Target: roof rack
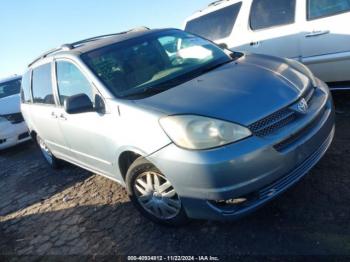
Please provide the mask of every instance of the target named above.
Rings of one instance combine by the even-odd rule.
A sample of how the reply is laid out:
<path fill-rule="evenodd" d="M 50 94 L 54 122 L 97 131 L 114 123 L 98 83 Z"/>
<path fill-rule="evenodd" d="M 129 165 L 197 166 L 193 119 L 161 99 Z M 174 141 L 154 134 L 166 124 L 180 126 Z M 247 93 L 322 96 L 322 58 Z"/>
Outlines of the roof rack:
<path fill-rule="evenodd" d="M 231 1 L 229 0 L 219 0 L 215 1 L 207 5 L 207 7 L 206 7 L 195 12 L 195 13 L 200 12 L 202 12 L 208 8 L 208 7 L 220 5 L 222 2 L 227 1 Z"/>
<path fill-rule="evenodd" d="M 57 48 L 52 49 L 44 53 L 29 64 L 28 67 L 32 66 L 34 63 L 54 53 L 61 51 L 66 51 L 71 50 L 83 44 L 104 38 L 106 38 L 129 33 L 134 32 L 138 32 L 150 30 L 150 28 L 143 26 L 141 27 L 133 28 L 133 29 L 126 31 L 118 33 L 108 34 L 89 38 L 72 43 L 64 44 L 61 46 Z"/>
<path fill-rule="evenodd" d="M 208 6 L 214 6 L 218 5 L 222 2 L 226 0 L 218 0 L 216 1 L 215 1 L 209 4 Z"/>
<path fill-rule="evenodd" d="M 29 67 L 31 66 L 36 62 L 48 56 L 49 55 L 59 51 L 69 50 L 71 49 L 66 46 L 68 45 L 62 45 L 62 46 L 57 48 L 51 49 L 48 51 L 44 53 L 32 61 L 28 66 Z"/>
<path fill-rule="evenodd" d="M 75 42 L 71 44 L 66 44 L 66 46 L 70 46 L 71 48 L 72 49 L 80 45 L 85 43 L 90 42 L 104 38 L 112 37 L 115 36 L 123 34 L 125 34 L 133 32 L 140 32 L 150 30 L 150 28 L 146 27 L 138 27 L 130 30 L 118 33 L 109 34 L 97 36 L 95 37 L 89 38 Z"/>

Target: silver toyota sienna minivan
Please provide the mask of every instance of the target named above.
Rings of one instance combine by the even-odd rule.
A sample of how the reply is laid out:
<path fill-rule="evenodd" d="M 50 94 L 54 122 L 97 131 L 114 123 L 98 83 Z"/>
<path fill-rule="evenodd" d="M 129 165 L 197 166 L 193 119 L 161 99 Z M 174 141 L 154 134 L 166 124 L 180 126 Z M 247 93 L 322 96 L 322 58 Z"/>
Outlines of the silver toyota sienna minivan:
<path fill-rule="evenodd" d="M 178 225 L 185 222 L 188 218 L 224 220 L 235 219 L 254 210 L 280 194 L 301 179 L 324 155 L 331 143 L 334 135 L 334 113 L 332 99 L 326 84 L 318 79 L 303 65 L 291 60 L 260 55 L 237 53 L 222 49 L 209 41 L 177 29 L 165 29 L 151 30 L 145 28 L 111 35 L 100 36 L 65 45 L 44 54 L 32 63 L 23 77 L 21 108 L 32 137 L 36 140 L 47 162 L 54 168 L 63 160 L 114 180 L 125 186 L 132 202 L 143 215 L 156 222 L 171 225 Z"/>

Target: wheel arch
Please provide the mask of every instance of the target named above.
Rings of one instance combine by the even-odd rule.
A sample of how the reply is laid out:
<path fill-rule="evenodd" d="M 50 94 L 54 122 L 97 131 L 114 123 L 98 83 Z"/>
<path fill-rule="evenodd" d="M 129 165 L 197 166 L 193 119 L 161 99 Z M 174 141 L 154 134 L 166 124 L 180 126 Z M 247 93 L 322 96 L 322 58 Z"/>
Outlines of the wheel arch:
<path fill-rule="evenodd" d="M 119 154 L 118 161 L 118 165 L 120 174 L 123 180 L 124 181 L 125 181 L 127 172 L 129 168 L 135 160 L 141 157 L 143 157 L 146 155 L 144 154 L 138 150 L 132 149 L 125 149 L 124 151 Z"/>
<path fill-rule="evenodd" d="M 31 138 L 35 141 L 36 140 L 37 134 L 35 130 L 30 130 L 30 134 Z"/>

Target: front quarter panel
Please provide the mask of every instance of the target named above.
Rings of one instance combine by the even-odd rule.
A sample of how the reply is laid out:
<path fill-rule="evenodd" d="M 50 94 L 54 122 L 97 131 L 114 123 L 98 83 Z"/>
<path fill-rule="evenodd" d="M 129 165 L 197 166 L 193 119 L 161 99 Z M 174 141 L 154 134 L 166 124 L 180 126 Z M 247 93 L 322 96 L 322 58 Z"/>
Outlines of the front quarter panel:
<path fill-rule="evenodd" d="M 124 151 L 131 151 L 146 157 L 151 154 L 172 143 L 171 141 L 162 129 L 159 123 L 159 119 L 163 114 L 159 112 L 141 109 L 132 105 L 133 102 L 129 102 L 125 103 L 114 100 L 109 100 L 110 108 L 113 108 L 113 114 L 115 113 L 119 119 L 118 124 L 115 128 L 117 141 L 118 144 L 116 162 Z"/>

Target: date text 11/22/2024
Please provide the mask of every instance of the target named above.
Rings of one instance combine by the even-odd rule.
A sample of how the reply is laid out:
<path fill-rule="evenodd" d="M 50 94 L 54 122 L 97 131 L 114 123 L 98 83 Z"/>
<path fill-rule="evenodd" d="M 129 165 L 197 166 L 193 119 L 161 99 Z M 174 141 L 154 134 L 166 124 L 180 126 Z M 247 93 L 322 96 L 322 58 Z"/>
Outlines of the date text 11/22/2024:
<path fill-rule="evenodd" d="M 129 261 L 220 261 L 219 257 L 213 256 L 128 256 L 127 259 Z"/>

